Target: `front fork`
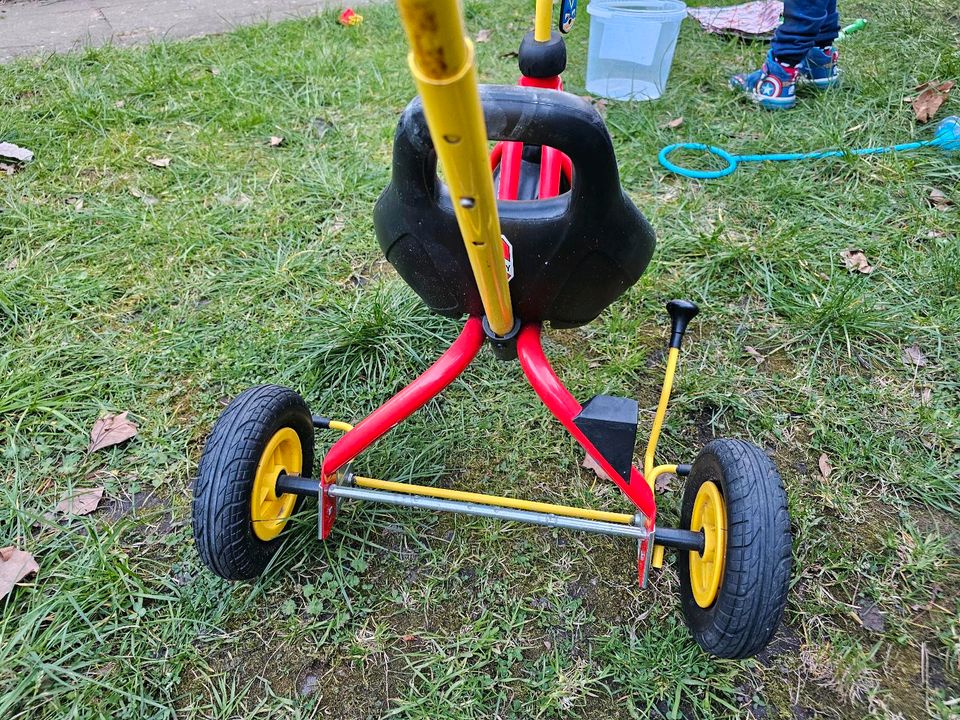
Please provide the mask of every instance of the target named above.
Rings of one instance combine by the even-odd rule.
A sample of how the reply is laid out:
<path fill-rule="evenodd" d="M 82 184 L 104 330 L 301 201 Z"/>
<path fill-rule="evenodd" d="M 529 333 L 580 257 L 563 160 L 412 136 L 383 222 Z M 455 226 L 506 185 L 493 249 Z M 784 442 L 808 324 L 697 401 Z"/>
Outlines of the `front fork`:
<path fill-rule="evenodd" d="M 669 357 L 659 403 L 644 457 L 646 475 L 633 466 L 626 481 L 573 421 L 583 409 L 553 371 L 542 348 L 540 323 L 523 324 L 517 339 L 517 354 L 523 372 L 540 399 L 601 469 L 616 484 L 637 510 L 635 514 L 613 513 L 399 483 L 356 477 L 349 465 L 364 450 L 436 396 L 469 366 L 486 338 L 481 318 L 470 317 L 456 341 L 430 368 L 356 426 L 316 417 L 315 425 L 346 431 L 323 458 L 319 487 L 309 491 L 310 479 L 280 477 L 277 492 L 319 493 L 320 499 L 319 535 L 326 540 L 336 519 L 338 497 L 379 501 L 394 504 L 464 512 L 472 514 L 617 535 L 632 535 L 638 539 L 638 575 L 641 585 L 645 585 L 650 565 L 661 566 L 664 545 L 693 550 L 702 548 L 702 534 L 668 528 L 656 529 L 655 477 L 664 472 L 689 473 L 689 466 L 652 464 L 668 402 L 681 341 L 690 319 L 698 312 L 694 304 L 684 301 L 673 301 L 667 305 L 672 321 Z M 636 531 L 615 528 L 616 524 L 635 526 Z M 411 500 L 403 495 L 426 497 L 433 500 Z M 488 507 L 508 508 L 496 512 Z M 549 518 L 577 518 L 573 521 Z"/>

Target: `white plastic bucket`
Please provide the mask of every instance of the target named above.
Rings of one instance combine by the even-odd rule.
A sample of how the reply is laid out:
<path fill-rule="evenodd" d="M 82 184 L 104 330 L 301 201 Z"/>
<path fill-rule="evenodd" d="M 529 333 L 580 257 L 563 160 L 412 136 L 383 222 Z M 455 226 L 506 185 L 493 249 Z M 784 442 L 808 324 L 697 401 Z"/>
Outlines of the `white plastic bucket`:
<path fill-rule="evenodd" d="M 591 15 L 586 80 L 586 90 L 592 94 L 618 100 L 648 100 L 658 98 L 665 89 L 673 58 L 681 22 L 686 15 L 686 4 L 678 0 L 593 0 L 586 10 Z"/>

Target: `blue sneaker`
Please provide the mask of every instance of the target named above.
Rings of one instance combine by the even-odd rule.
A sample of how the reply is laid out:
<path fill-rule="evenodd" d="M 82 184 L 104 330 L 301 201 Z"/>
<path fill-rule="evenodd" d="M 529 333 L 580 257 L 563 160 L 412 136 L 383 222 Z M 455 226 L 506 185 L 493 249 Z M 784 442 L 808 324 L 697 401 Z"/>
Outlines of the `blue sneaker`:
<path fill-rule="evenodd" d="M 760 69 L 748 74 L 741 74 L 731 77 L 729 81 L 731 88 L 744 94 L 750 99 L 767 109 L 791 109 L 796 103 L 795 91 L 799 69 L 775 61 L 772 52 L 768 52 L 767 58 Z"/>
<path fill-rule="evenodd" d="M 819 89 L 828 89 L 836 86 L 839 82 L 838 54 L 836 49 L 830 47 L 825 50 L 818 47 L 813 47 L 799 64 L 800 82 L 812 84 Z"/>

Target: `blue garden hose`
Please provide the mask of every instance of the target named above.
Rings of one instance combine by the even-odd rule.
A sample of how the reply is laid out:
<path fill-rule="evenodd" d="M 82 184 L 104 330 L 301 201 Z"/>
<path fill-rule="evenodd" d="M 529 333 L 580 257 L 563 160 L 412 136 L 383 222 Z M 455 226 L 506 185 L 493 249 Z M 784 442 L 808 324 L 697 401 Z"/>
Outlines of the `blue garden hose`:
<path fill-rule="evenodd" d="M 700 143 L 683 143 L 673 144 L 663 148 L 658 155 L 659 163 L 670 172 L 694 179 L 717 179 L 733 173 L 740 163 L 751 162 L 808 160 L 834 157 L 875 155 L 893 152 L 910 151 L 926 147 L 936 147 L 945 152 L 960 151 L 960 116 L 950 116 L 939 123 L 934 138 L 927 141 L 912 142 L 890 146 L 844 150 L 832 150 L 803 153 L 780 153 L 745 155 L 735 155 L 717 147 Z M 668 156 L 676 150 L 696 151 L 710 153 L 728 164 L 719 170 L 697 170 L 682 167 L 670 161 Z"/>

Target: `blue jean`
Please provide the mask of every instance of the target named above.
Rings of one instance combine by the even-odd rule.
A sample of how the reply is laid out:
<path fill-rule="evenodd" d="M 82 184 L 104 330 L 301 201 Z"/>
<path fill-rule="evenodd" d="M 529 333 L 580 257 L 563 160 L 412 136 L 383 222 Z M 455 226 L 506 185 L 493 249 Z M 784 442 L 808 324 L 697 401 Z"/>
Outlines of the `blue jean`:
<path fill-rule="evenodd" d="M 813 46 L 828 47 L 837 37 L 840 29 L 839 16 L 836 7 L 836 0 L 784 0 L 784 22 L 776 29 L 771 46 L 774 56 L 778 58 L 789 57 L 802 59 Z"/>

